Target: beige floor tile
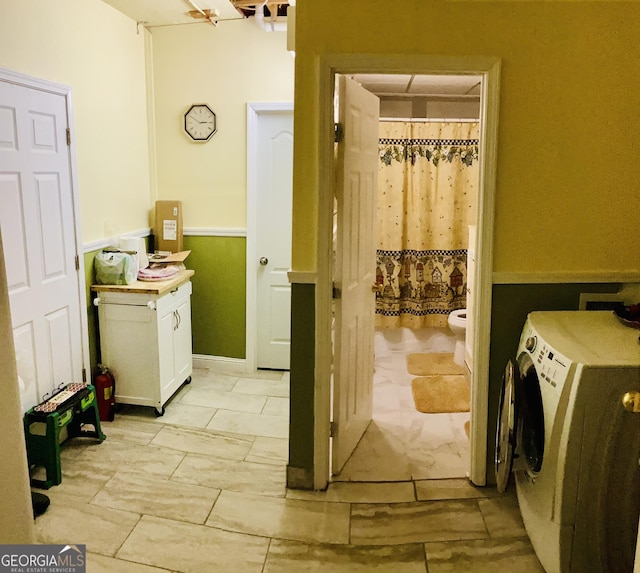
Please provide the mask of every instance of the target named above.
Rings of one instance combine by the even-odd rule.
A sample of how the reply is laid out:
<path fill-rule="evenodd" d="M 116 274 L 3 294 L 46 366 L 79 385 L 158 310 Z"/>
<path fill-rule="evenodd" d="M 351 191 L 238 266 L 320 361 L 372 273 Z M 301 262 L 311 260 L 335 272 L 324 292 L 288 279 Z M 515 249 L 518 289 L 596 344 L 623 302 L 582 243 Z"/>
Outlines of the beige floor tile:
<path fill-rule="evenodd" d="M 65 495 L 58 496 L 47 492 L 51 499 L 51 503 L 46 512 L 35 520 L 37 542 L 43 544 L 85 544 L 87 551 L 113 556 L 141 518 L 139 514 L 80 503 Z"/>
<path fill-rule="evenodd" d="M 141 564 L 87 552 L 87 572 L 92 573 L 172 573 L 168 570 Z"/>
<path fill-rule="evenodd" d="M 108 440 L 143 445 L 149 444 L 160 428 L 157 424 L 151 422 L 144 419 L 140 420 L 136 419 L 136 412 L 128 409 L 131 408 L 136 408 L 140 409 L 142 407 L 135 407 L 123 406 L 121 413 L 117 413 L 113 422 L 102 422 L 102 429 Z M 157 417 L 153 414 L 153 421 Z"/>
<path fill-rule="evenodd" d="M 191 389 L 203 387 L 220 389 L 222 390 L 231 391 L 235 385 L 238 379 L 238 375 L 229 373 L 224 373 L 216 372 L 212 370 L 194 369 L 191 383 L 182 387 L 179 392 L 173 399 L 180 402 L 181 397 L 188 393 Z"/>
<path fill-rule="evenodd" d="M 326 491 L 287 490 L 287 498 L 350 503 L 398 503 L 415 501 L 414 487 L 412 482 L 384 482 L 380 483 L 360 482 L 332 482 Z"/>
<path fill-rule="evenodd" d="M 474 500 L 444 502 L 439 501 L 392 504 L 352 504 L 351 533 L 351 544 L 378 545 L 411 543 L 415 542 L 487 538 L 488 534 L 477 504 Z"/>
<path fill-rule="evenodd" d="M 64 442 L 60 446 L 60 457 L 62 462 L 66 459 L 73 459 L 79 455 L 87 446 L 87 442 L 83 440 L 73 438 Z"/>
<path fill-rule="evenodd" d="M 339 473 L 334 477 L 334 481 L 379 481 L 383 482 L 392 481 L 407 481 L 411 479 L 410 461 L 406 453 L 406 446 L 403 428 L 396 423 L 389 423 L 374 419 L 369 425 L 358 445 Z"/>
<path fill-rule="evenodd" d="M 281 497 L 285 496 L 286 470 L 284 465 L 278 466 L 244 461 L 228 460 L 188 454 L 172 476 L 171 480 L 185 484 L 197 484 L 231 491 Z"/>
<path fill-rule="evenodd" d="M 409 459 L 413 479 L 464 478 L 468 472 L 469 466 L 469 457 L 463 458 L 460 453 L 460 449 L 457 444 L 458 436 L 454 430 L 451 415 L 446 414 L 431 414 L 412 420 L 408 436 L 407 453 Z"/>
<path fill-rule="evenodd" d="M 181 404 L 186 404 L 196 406 L 200 406 L 218 409 L 222 409 L 241 412 L 260 413 L 265 405 L 266 397 L 262 396 L 243 395 L 220 389 L 202 386 L 198 388 L 193 388 L 181 398 Z"/>
<path fill-rule="evenodd" d="M 113 476 L 116 470 L 114 467 L 109 468 L 98 466 L 94 463 L 76 459 L 61 460 L 62 474 L 62 482 L 55 489 L 56 493 L 62 493 L 73 497 L 79 501 L 89 502 L 95 495 Z M 52 490 L 42 491 L 46 494 Z"/>
<path fill-rule="evenodd" d="M 287 398 L 276 397 L 268 396 L 265 405 L 261 413 L 271 415 L 289 417 L 289 399 Z"/>
<path fill-rule="evenodd" d="M 208 520 L 207 525 L 231 531 L 284 539 L 322 543 L 349 543 L 349 504 L 275 498 L 263 497 L 223 491 L 218 499 Z"/>
<path fill-rule="evenodd" d="M 220 492 L 219 489 L 194 485 L 187 487 L 173 481 L 152 476 L 130 473 L 117 473 L 97 494 L 91 502 L 94 505 L 124 510 L 176 520 L 200 524 L 204 523 Z"/>
<path fill-rule="evenodd" d="M 195 406 L 176 402 L 172 402 L 167 407 L 163 416 L 156 418 L 156 424 L 174 425 L 197 428 L 205 428 L 208 423 L 216 412 L 215 408 L 203 406 Z"/>
<path fill-rule="evenodd" d="M 477 500 L 491 538 L 524 537 L 526 533 L 517 500 L 515 494 L 507 494 L 507 495 L 490 499 Z"/>
<path fill-rule="evenodd" d="M 287 418 L 280 416 L 276 416 L 238 412 L 234 412 L 226 410 L 218 410 L 207 426 L 207 429 L 221 432 L 250 434 L 256 436 L 280 438 L 288 438 L 289 428 L 289 423 Z"/>
<path fill-rule="evenodd" d="M 287 438 L 274 438 L 270 437 L 256 436 L 249 452 L 245 459 L 247 461 L 276 465 L 286 464 L 288 460 L 289 444 Z"/>
<path fill-rule="evenodd" d="M 214 528 L 178 522 L 144 515 L 117 554 L 118 558 L 135 561 L 184 573 L 261 573 L 269 543 L 268 539 L 260 537 L 219 530 Z"/>
<path fill-rule="evenodd" d="M 242 460 L 249 453 L 252 441 L 239 437 L 226 436 L 203 430 L 171 426 L 164 426 L 151 443 L 152 446 L 192 453 L 230 459 Z"/>
<path fill-rule="evenodd" d="M 240 378 L 237 382 L 233 389 L 234 393 L 238 393 L 262 396 L 285 397 L 289 397 L 289 381 L 281 379 L 266 379 Z"/>
<path fill-rule="evenodd" d="M 270 545 L 264 573 L 375 573 L 426 573 L 424 549 L 421 544 L 370 547 L 343 545 L 313 545 L 275 540 Z"/>
<path fill-rule="evenodd" d="M 545 573 L 539 562 L 528 539 L 521 539 L 499 540 L 491 539 L 447 542 L 443 543 L 426 543 L 426 549 L 429 573 L 494 573 L 498 572 L 519 573 Z"/>
<path fill-rule="evenodd" d="M 499 495 L 494 486 L 480 487 L 474 486 L 467 478 L 460 478 L 456 479 L 440 479 L 420 480 L 415 482 L 416 494 L 418 500 L 426 500 L 469 499 L 495 497 Z"/>
<path fill-rule="evenodd" d="M 167 476 L 173 473 L 184 456 L 184 452 L 177 452 L 167 448 L 153 447 L 117 442 L 107 440 L 98 446 L 86 449 L 77 457 L 77 461 L 90 462 L 100 471 L 107 470 L 148 473 Z"/>
<path fill-rule="evenodd" d="M 274 380 L 279 381 L 284 379 L 288 380 L 289 371 L 279 370 L 260 369 L 250 373 L 245 373 L 241 378 L 245 378 L 261 380 Z"/>

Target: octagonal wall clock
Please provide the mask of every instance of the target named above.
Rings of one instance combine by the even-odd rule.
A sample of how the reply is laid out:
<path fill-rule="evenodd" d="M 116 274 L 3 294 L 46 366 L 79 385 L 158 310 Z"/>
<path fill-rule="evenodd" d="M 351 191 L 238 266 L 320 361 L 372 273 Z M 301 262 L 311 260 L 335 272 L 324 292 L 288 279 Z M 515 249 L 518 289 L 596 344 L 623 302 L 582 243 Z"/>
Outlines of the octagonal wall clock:
<path fill-rule="evenodd" d="M 209 141 L 212 136 L 217 132 L 217 120 L 216 115 L 207 104 L 192 104 L 184 115 L 184 130 L 190 136 L 193 141 L 200 142 L 204 142 Z"/>

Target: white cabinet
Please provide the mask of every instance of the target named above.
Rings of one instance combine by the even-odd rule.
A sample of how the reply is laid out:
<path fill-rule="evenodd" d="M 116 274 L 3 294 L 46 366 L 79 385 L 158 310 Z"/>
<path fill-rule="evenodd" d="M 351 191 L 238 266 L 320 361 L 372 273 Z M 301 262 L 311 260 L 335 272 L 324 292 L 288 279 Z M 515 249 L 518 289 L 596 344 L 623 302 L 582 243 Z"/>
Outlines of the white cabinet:
<path fill-rule="evenodd" d="M 153 406 L 158 414 L 164 413 L 164 405 L 183 383 L 190 381 L 192 370 L 191 314 L 190 296 L 193 288 L 189 279 L 194 271 L 183 271 L 171 280 L 155 283 L 136 282 L 131 285 L 95 285 L 91 288 L 98 293 L 97 299 L 101 356 L 101 363 L 110 369 L 116 379 L 116 403 Z"/>

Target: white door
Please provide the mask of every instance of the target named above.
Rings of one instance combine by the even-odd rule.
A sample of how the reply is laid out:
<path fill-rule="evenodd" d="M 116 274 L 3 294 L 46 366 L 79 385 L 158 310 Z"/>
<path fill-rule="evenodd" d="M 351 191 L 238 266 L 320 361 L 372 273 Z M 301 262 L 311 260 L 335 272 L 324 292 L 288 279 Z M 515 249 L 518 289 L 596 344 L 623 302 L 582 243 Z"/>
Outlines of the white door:
<path fill-rule="evenodd" d="M 336 260 L 334 273 L 335 285 L 339 292 L 335 305 L 333 414 L 334 428 L 332 451 L 332 470 L 334 474 L 340 471 L 365 431 L 372 417 L 374 310 L 374 293 L 371 288 L 375 281 L 375 230 L 378 160 L 379 99 L 350 79 L 339 76 L 339 123 L 342 127 L 343 139 L 338 145 L 336 190 L 337 208 L 337 227 Z"/>
<path fill-rule="evenodd" d="M 257 291 L 257 368 L 288 370 L 290 363 L 290 334 L 291 292 L 287 275 L 291 262 L 292 192 L 293 152 L 293 111 L 271 111 L 257 115 L 257 173 L 258 177 L 257 196 Z"/>
<path fill-rule="evenodd" d="M 81 310 L 78 271 L 76 267 L 76 241 L 71 176 L 70 155 L 66 137 L 68 125 L 65 96 L 0 81 L 0 228 L 4 245 L 8 287 L 23 412 L 40 402 L 43 396 L 57 386 L 82 380 L 83 358 Z"/>

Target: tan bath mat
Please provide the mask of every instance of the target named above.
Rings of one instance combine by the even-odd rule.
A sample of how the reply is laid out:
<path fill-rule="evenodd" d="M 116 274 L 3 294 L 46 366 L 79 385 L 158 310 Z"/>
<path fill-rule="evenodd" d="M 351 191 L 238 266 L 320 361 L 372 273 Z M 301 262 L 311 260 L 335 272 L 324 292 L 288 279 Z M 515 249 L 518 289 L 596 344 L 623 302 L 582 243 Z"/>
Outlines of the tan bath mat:
<path fill-rule="evenodd" d="M 464 376 L 456 375 L 441 375 L 437 376 L 419 377 L 412 380 L 412 392 L 416 409 L 424 413 L 445 413 L 466 412 L 470 410 L 470 395 L 468 383 Z"/>
<path fill-rule="evenodd" d="M 409 373 L 418 376 L 447 375 L 465 375 L 465 368 L 456 364 L 453 360 L 453 353 L 413 353 L 407 355 L 407 368 Z"/>

